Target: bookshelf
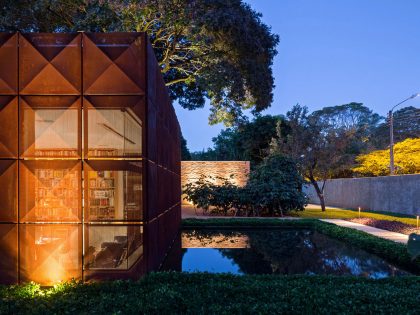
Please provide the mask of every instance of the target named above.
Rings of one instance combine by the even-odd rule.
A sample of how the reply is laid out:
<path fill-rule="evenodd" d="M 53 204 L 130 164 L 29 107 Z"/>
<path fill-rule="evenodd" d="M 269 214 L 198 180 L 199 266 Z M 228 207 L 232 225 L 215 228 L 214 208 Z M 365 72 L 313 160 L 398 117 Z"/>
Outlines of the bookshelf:
<path fill-rule="evenodd" d="M 89 218 L 92 220 L 111 219 L 115 219 L 116 195 L 115 193 L 116 191 L 117 180 L 115 171 L 89 171 L 88 186 L 89 184 Z"/>
<path fill-rule="evenodd" d="M 111 170 L 107 171 L 89 171 L 88 176 L 88 191 L 87 191 L 89 211 L 89 219 L 98 221 L 103 220 L 138 220 L 141 209 L 142 192 L 141 179 L 141 174 L 136 173 L 124 170 Z"/>
<path fill-rule="evenodd" d="M 125 195 L 125 200 L 124 215 L 125 219 L 132 220 L 139 219 L 139 211 L 141 211 L 142 190 L 141 179 L 141 175 L 137 173 L 125 171 L 124 173 Z"/>
<path fill-rule="evenodd" d="M 78 181 L 77 171 L 70 169 L 35 169 L 35 175 L 37 179 L 35 182 L 35 213 L 37 220 L 70 220 L 78 217 L 79 200 Z"/>

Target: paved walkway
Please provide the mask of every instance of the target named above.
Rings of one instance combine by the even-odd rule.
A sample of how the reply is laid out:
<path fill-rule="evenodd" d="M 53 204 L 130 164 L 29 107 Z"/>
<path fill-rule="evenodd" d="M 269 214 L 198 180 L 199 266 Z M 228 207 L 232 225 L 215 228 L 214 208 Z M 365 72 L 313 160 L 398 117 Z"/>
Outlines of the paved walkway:
<path fill-rule="evenodd" d="M 403 234 L 389 231 L 361 224 L 340 219 L 320 219 L 318 220 L 330 223 L 340 226 L 351 228 L 382 238 L 390 240 L 401 243 L 406 244 L 408 240 L 408 235 Z M 193 206 L 187 205 L 182 205 L 182 219 L 191 218 L 205 219 L 214 218 L 231 218 L 233 217 L 219 216 L 213 216 L 203 215 L 201 209 L 195 210 Z M 279 219 L 301 219 L 297 217 L 281 217 L 283 218 L 276 217 Z"/>
<path fill-rule="evenodd" d="M 389 231 L 365 225 L 344 220 L 340 219 L 319 219 L 322 221 L 334 224 L 339 226 L 351 228 L 368 233 L 369 234 L 382 238 L 390 240 L 397 242 L 406 244 L 408 240 L 408 235 L 403 234 Z"/>

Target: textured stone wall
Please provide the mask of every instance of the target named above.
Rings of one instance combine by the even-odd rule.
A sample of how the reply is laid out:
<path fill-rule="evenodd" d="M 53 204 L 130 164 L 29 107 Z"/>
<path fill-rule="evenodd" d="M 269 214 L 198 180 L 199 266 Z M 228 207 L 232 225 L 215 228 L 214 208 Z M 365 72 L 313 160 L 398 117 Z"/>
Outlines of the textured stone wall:
<path fill-rule="evenodd" d="M 232 174 L 234 175 L 232 182 L 236 185 L 240 186 L 244 186 L 248 179 L 250 168 L 250 161 L 181 161 L 181 185 L 183 186 L 188 183 L 197 181 L 202 175 L 209 176 L 214 178 L 219 177 L 228 178 Z M 183 199 L 183 203 L 185 204 L 188 202 Z M 214 181 L 217 183 L 220 181 L 216 180 Z"/>
<path fill-rule="evenodd" d="M 418 215 L 420 214 L 420 174 L 415 175 L 386 176 L 382 177 L 358 178 L 339 179 L 327 180 L 324 193 L 327 206 L 340 207 L 352 209 L 356 209 L 360 206 L 362 209 L 376 211 L 383 211 L 400 213 Z M 319 200 L 312 185 L 305 188 L 305 191 L 309 198 L 310 203 L 319 204 Z"/>

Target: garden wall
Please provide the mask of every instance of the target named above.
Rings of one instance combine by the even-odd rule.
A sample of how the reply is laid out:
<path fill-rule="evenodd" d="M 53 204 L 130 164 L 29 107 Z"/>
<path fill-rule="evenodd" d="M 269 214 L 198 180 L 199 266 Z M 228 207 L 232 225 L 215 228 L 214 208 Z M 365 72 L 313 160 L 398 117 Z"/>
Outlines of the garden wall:
<path fill-rule="evenodd" d="M 250 170 L 250 161 L 181 161 L 181 183 L 182 187 L 188 183 L 198 181 L 201 175 L 210 176 L 214 178 L 219 177 L 225 178 L 229 178 L 232 173 L 234 176 L 232 180 L 235 185 L 240 186 L 244 186 L 247 182 Z M 183 204 L 187 203 L 187 201 L 183 199 Z M 218 180 L 216 178 L 215 181 L 217 184 Z"/>
<path fill-rule="evenodd" d="M 407 175 L 361 178 L 356 178 L 336 179 L 328 180 L 325 186 L 325 198 L 327 206 L 340 207 L 352 209 L 356 209 L 360 206 L 364 210 L 395 212 L 407 214 L 420 214 L 420 174 L 415 175 Z M 312 185 L 305 188 L 305 191 L 309 197 L 309 203 L 319 204 L 319 200 Z"/>

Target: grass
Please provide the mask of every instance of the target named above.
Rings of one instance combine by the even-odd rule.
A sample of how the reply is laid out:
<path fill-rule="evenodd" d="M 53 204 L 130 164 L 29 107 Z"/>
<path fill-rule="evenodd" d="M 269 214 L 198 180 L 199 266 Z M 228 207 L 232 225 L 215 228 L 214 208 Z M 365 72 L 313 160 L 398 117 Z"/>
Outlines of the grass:
<path fill-rule="evenodd" d="M 122 281 L 89 284 L 67 283 L 51 289 L 41 289 L 36 285 L 0 287 L 0 314 L 7 314 L 218 314 L 272 314 L 276 313 L 301 314 L 418 314 L 420 295 L 420 281 L 418 277 L 405 277 L 376 280 L 352 277 L 312 276 L 238 276 L 223 274 L 198 273 L 194 274 L 176 273 L 153 273 L 136 282 Z"/>
<path fill-rule="evenodd" d="M 274 219 L 244 218 L 245 219 L 235 218 L 216 218 L 214 219 L 185 219 L 181 222 L 184 228 L 205 228 L 228 227 L 232 228 L 251 227 L 260 227 L 262 228 L 277 227 L 312 228 L 321 233 L 344 242 L 365 250 L 378 256 L 402 268 L 415 274 L 420 274 L 420 258 L 413 262 L 407 251 L 407 245 L 384 239 L 356 230 L 349 228 L 337 226 L 332 224 L 313 219 L 290 220 Z"/>
<path fill-rule="evenodd" d="M 359 214 L 357 210 L 342 209 L 336 208 L 327 208 L 325 212 L 322 212 L 320 206 L 311 206 L 307 207 L 304 211 L 292 212 L 291 215 L 295 217 L 306 218 L 333 219 L 344 219 L 359 218 Z M 370 218 L 379 220 L 398 221 L 407 224 L 411 225 L 416 226 L 416 217 L 414 216 L 396 213 L 384 212 L 361 211 L 361 218 Z"/>

